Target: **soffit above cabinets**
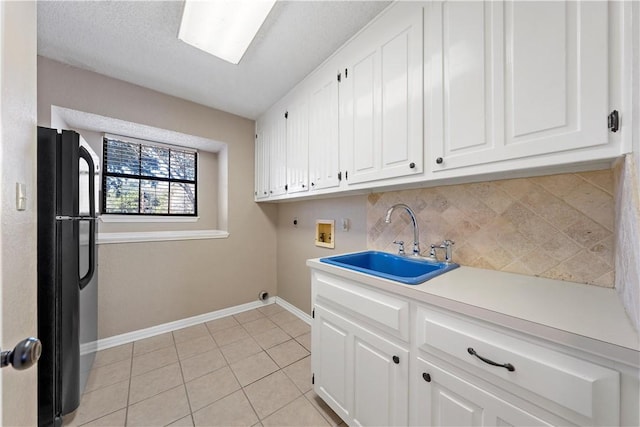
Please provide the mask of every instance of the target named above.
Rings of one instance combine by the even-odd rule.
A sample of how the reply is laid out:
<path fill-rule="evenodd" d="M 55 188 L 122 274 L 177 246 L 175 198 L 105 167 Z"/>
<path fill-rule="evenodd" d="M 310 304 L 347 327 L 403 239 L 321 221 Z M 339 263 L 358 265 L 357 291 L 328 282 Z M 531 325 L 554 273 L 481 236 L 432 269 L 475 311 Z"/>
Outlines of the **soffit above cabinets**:
<path fill-rule="evenodd" d="M 38 5 L 38 54 L 64 63 L 248 118 L 255 119 L 312 71 L 391 2 L 385 1 L 278 1 L 262 26 L 239 65 L 233 65 L 190 46 L 177 38 L 183 7 L 182 1 L 106 1 L 94 2 L 72 1 L 40 1 Z"/>

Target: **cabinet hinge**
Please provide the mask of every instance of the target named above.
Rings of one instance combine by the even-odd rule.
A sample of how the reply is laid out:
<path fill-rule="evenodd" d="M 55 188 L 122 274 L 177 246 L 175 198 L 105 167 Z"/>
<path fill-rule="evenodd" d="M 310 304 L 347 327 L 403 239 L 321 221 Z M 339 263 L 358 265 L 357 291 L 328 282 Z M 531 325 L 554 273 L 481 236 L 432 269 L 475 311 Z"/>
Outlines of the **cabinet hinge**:
<path fill-rule="evenodd" d="M 312 309 L 312 318 L 315 318 L 315 309 Z"/>
<path fill-rule="evenodd" d="M 315 382 L 315 374 L 312 374 L 312 386 Z"/>
<path fill-rule="evenodd" d="M 344 72 L 345 76 L 345 79 L 348 78 L 348 70 L 346 67 Z"/>
<path fill-rule="evenodd" d="M 338 180 L 341 181 L 342 179 L 342 173 L 340 172 L 338 172 Z"/>
<path fill-rule="evenodd" d="M 256 140 L 258 137 L 257 133 L 255 136 Z"/>
<path fill-rule="evenodd" d="M 341 73 L 338 73 L 337 76 L 337 81 L 340 82 L 341 82 Z"/>
<path fill-rule="evenodd" d="M 289 190 L 288 189 L 288 184 L 286 184 L 285 187 L 285 191 Z"/>
<path fill-rule="evenodd" d="M 288 112 L 287 110 L 284 114 L 285 119 L 288 119 Z"/>
<path fill-rule="evenodd" d="M 345 171 L 345 180 L 348 180 L 348 171 Z"/>
<path fill-rule="evenodd" d="M 608 119 L 608 129 L 612 131 L 613 132 L 617 132 L 619 129 L 619 112 L 616 110 L 614 110 L 609 114 Z"/>

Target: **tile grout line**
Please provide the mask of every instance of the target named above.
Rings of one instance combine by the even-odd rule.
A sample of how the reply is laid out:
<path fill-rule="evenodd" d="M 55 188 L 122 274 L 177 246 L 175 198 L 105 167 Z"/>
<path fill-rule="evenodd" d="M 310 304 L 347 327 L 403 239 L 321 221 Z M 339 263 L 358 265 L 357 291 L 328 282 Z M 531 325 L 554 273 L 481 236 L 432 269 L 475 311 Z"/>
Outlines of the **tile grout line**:
<path fill-rule="evenodd" d="M 229 369 L 236 380 L 243 394 L 246 400 L 249 404 L 252 409 L 257 420 L 261 423 L 261 420 L 257 413 L 257 412 L 251 401 L 246 393 L 244 389 L 246 387 L 242 385 L 237 376 L 235 372 L 231 367 L 231 364 L 228 364 Z M 240 322 L 239 323 L 232 314 L 233 319 L 242 327 L 242 329 L 246 331 Z M 212 405 L 218 401 L 222 399 L 222 398 L 216 401 L 209 404 Z M 223 358 L 227 359 L 223 353 Z M 223 329 L 229 329 L 228 327 Z M 236 392 L 230 393 L 232 394 Z"/>
<path fill-rule="evenodd" d="M 328 419 L 316 406 L 306 395 L 308 393 L 303 393 L 302 396 L 310 403 L 314 410 L 316 410 L 325 421 L 331 426 L 333 426 L 333 420 Z M 315 392 L 312 387 L 310 391 L 313 391 L 315 395 Z"/>
<path fill-rule="evenodd" d="M 125 408 L 125 420 L 124 425 L 127 426 L 128 424 L 128 417 L 129 405 L 130 393 L 131 385 L 133 374 L 133 364 L 134 352 L 135 342 L 133 342 L 131 348 L 130 363 L 130 367 L 129 382 L 127 390 L 127 400 Z"/>
<path fill-rule="evenodd" d="M 241 384 L 235 372 L 231 367 L 231 363 L 229 363 L 227 359 L 224 355 L 221 350 L 220 350 L 223 357 L 226 362 L 227 360 L 227 366 L 237 382 L 246 400 L 249 404 L 259 422 L 261 423 L 261 420 L 257 413 L 257 412 L 251 401 L 244 390 L 245 386 Z M 208 406 L 212 405 L 230 395 L 238 391 L 233 392 L 228 394 L 209 404 Z M 242 328 L 244 330 L 248 333 L 248 332 L 237 319 L 236 320 L 234 315 L 230 315 Z M 217 342 L 213 336 L 212 332 L 207 328 L 210 334 L 216 343 L 217 345 Z M 221 329 L 230 329 L 231 327 L 226 328 Z M 195 420 L 194 425 L 195 427 Z M 192 416 L 193 419 L 193 413 Z"/>
<path fill-rule="evenodd" d="M 189 410 L 189 416 L 191 419 L 192 425 L 195 426 L 195 421 L 193 415 L 193 410 L 191 404 L 189 394 L 186 385 L 186 381 L 184 375 L 182 364 L 182 361 L 178 353 L 177 346 L 173 332 L 171 332 L 172 340 L 176 349 L 176 354 L 178 359 L 178 363 L 182 380 L 182 384 L 187 402 Z M 177 420 L 182 419 L 181 417 Z M 205 329 L 207 329 L 205 324 Z M 171 422 L 178 421 L 175 420 Z M 215 344 L 215 339 L 214 342 Z M 212 338 L 213 341 L 213 337 Z"/>

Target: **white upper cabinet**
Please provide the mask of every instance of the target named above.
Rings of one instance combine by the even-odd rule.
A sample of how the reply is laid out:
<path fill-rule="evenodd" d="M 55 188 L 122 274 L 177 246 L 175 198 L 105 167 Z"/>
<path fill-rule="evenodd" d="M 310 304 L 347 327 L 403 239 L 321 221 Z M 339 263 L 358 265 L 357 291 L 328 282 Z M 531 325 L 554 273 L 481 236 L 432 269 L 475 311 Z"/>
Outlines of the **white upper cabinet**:
<path fill-rule="evenodd" d="M 288 193 L 308 191 L 309 187 L 308 178 L 308 158 L 309 136 L 309 112 L 308 97 L 304 93 L 293 97 L 285 115 L 286 121 L 286 164 L 287 184 L 286 189 Z"/>
<path fill-rule="evenodd" d="M 256 123 L 255 159 L 255 187 L 254 196 L 256 200 L 267 198 L 269 195 L 269 176 L 270 172 L 269 167 L 269 147 L 266 141 L 266 135 L 264 123 L 261 120 Z"/>
<path fill-rule="evenodd" d="M 331 64 L 324 67 L 311 78 L 308 83 L 309 97 L 309 177 L 311 190 L 318 190 L 327 188 L 338 187 L 340 183 L 338 176 L 340 169 L 339 161 L 340 155 L 338 109 L 338 90 L 337 69 Z"/>
<path fill-rule="evenodd" d="M 267 116 L 266 123 L 266 130 L 268 133 L 266 140 L 268 144 L 270 157 L 269 162 L 270 167 L 269 196 L 273 197 L 286 194 L 287 180 L 287 151 L 286 138 L 287 134 L 286 125 L 285 112 L 277 109 L 271 114 Z"/>
<path fill-rule="evenodd" d="M 532 1 L 498 2 L 452 2 L 430 2 L 426 8 L 425 43 L 425 125 L 429 167 L 435 171 L 594 146 L 608 143 L 607 117 L 608 113 L 608 2 L 536 2 Z"/>
<path fill-rule="evenodd" d="M 505 101 L 504 132 L 505 155 L 510 158 L 606 144 L 608 140 L 607 118 L 608 112 L 608 6 L 606 1 L 595 1 L 537 2 L 504 2 L 505 75 L 504 96 Z"/>
<path fill-rule="evenodd" d="M 423 163 L 422 102 L 422 71 L 423 67 L 422 42 L 423 13 L 420 3 L 402 2 L 393 6 L 355 38 L 341 53 L 339 96 L 340 100 L 340 141 L 344 156 L 343 168 L 347 182 L 351 184 L 422 173 Z"/>
<path fill-rule="evenodd" d="M 542 167 L 559 173 L 568 168 L 598 166 L 631 150 L 629 93 L 631 86 L 629 19 L 632 5 L 624 2 L 586 1 L 432 1 L 426 2 L 398 1 L 388 7 L 335 54 L 260 118 L 263 137 L 257 137 L 256 156 L 267 153 L 268 160 L 256 158 L 256 199 L 265 197 L 264 190 L 257 187 L 266 183 L 269 201 L 336 192 L 400 186 L 438 180 L 444 184 L 482 175 L 502 177 L 513 171 L 539 171 Z M 612 133 L 606 124 L 611 111 L 620 110 L 621 132 Z M 266 169 L 269 177 L 260 177 Z"/>
<path fill-rule="evenodd" d="M 494 158 L 498 135 L 492 119 L 499 94 L 492 64 L 497 62 L 494 57 L 501 49 L 498 44 L 500 40 L 492 30 L 491 24 L 495 19 L 499 6 L 497 2 L 432 2 L 426 7 L 425 40 L 425 126 L 426 144 L 432 149 L 427 153 L 432 166 L 452 167 L 487 162 Z"/>

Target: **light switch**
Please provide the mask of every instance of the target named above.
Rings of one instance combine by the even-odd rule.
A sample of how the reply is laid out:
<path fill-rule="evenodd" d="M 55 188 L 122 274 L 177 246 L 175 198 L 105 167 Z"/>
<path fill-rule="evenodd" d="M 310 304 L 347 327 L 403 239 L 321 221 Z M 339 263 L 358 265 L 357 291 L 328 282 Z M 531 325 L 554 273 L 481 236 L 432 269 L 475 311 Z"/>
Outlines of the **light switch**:
<path fill-rule="evenodd" d="M 18 211 L 22 211 L 26 210 L 26 203 L 27 199 L 26 194 L 26 185 L 23 183 L 16 183 L 16 208 Z"/>

